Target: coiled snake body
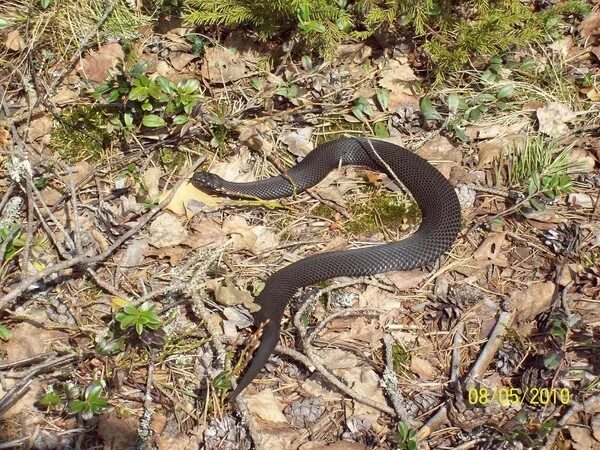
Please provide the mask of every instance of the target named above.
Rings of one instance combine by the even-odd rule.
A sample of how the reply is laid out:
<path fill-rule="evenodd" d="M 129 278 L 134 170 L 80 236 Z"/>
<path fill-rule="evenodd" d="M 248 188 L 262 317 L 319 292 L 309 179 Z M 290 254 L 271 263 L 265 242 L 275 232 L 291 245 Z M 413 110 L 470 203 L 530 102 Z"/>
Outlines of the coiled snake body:
<path fill-rule="evenodd" d="M 261 309 L 254 314 L 255 326 L 266 324 L 260 342 L 246 371 L 230 396 L 232 400 L 248 385 L 264 366 L 278 341 L 281 320 L 288 302 L 300 288 L 340 276 L 355 277 L 372 275 L 393 270 L 407 270 L 423 266 L 435 260 L 451 247 L 460 228 L 461 217 L 459 201 L 453 188 L 443 175 L 421 157 L 401 147 L 384 141 L 348 138 L 343 138 L 320 145 L 283 176 L 278 176 L 253 182 L 242 183 L 228 182 L 213 174 L 202 172 L 195 173 L 191 181 L 196 187 L 219 192 L 236 193 L 267 199 L 272 199 L 294 195 L 315 185 L 331 171 L 342 165 L 358 165 L 385 172 L 393 171 L 392 177 L 400 180 L 413 196 L 421 210 L 422 221 L 417 231 L 406 239 L 370 247 L 314 255 L 298 261 L 279 270 L 270 277 L 255 302 Z"/>

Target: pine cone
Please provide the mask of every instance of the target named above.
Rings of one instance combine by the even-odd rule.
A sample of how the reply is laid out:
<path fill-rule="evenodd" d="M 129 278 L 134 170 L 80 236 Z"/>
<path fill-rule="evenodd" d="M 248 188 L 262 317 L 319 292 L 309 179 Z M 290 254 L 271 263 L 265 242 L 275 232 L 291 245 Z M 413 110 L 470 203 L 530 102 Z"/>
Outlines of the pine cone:
<path fill-rule="evenodd" d="M 578 280 L 579 288 L 580 292 L 587 296 L 591 298 L 597 298 L 600 294 L 600 266 L 594 266 L 584 269 L 579 275 Z"/>
<path fill-rule="evenodd" d="M 547 231 L 543 233 L 543 242 L 557 254 L 562 255 L 566 255 L 577 250 L 579 247 L 581 236 L 579 226 L 576 224 L 560 224 L 555 228 Z"/>

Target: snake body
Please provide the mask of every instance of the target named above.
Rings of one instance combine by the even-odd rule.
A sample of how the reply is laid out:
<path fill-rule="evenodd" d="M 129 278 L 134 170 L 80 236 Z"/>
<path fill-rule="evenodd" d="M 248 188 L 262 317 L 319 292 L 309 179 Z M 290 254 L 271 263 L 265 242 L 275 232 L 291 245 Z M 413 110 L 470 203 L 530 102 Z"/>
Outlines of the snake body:
<path fill-rule="evenodd" d="M 229 397 L 234 399 L 254 378 L 266 363 L 277 344 L 280 332 L 280 323 L 288 303 L 298 289 L 339 276 L 352 277 L 367 276 L 394 270 L 407 270 L 423 266 L 435 260 L 450 248 L 459 231 L 461 220 L 460 205 L 453 187 L 442 174 L 421 157 L 395 144 L 377 140 L 344 138 L 319 145 L 298 164 L 288 170 L 286 174 L 252 182 L 240 183 L 226 181 L 216 175 L 205 172 L 195 172 L 191 182 L 198 188 L 256 197 L 263 199 L 273 199 L 290 196 L 314 186 L 332 170 L 342 165 L 358 165 L 385 172 L 397 179 L 410 191 L 421 210 L 422 221 L 417 231 L 407 238 L 399 241 L 364 248 L 319 254 L 300 260 L 281 269 L 268 278 L 264 288 L 255 300 L 261 309 L 254 314 L 255 326 L 265 325 L 260 342 L 246 371 Z"/>

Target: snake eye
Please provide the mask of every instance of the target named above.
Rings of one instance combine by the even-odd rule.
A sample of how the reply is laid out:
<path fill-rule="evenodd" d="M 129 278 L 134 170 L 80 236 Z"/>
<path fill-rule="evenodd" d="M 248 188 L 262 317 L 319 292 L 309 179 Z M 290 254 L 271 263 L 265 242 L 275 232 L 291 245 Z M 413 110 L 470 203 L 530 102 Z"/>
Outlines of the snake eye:
<path fill-rule="evenodd" d="M 220 178 L 212 173 L 206 172 L 196 172 L 193 176 L 191 181 L 194 186 L 200 188 L 212 190 L 217 190 L 220 186 Z"/>

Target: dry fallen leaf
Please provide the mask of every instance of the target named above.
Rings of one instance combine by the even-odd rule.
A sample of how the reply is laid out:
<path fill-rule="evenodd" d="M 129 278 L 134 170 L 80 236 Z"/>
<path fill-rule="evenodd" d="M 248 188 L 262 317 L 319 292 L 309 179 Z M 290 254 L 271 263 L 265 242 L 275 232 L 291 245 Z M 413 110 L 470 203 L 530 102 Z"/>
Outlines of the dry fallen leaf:
<path fill-rule="evenodd" d="M 587 427 L 573 425 L 568 427 L 568 429 L 572 439 L 572 446 L 574 450 L 596 450 L 600 447 L 600 443 L 594 439 L 589 429 L 585 428 Z"/>
<path fill-rule="evenodd" d="M 308 126 L 306 127 L 299 128 L 294 131 L 290 131 L 280 134 L 281 141 L 287 145 L 289 150 L 293 155 L 303 157 L 312 151 L 314 146 L 311 140 L 313 129 L 313 127 Z"/>
<path fill-rule="evenodd" d="M 425 359 L 419 357 L 413 356 L 411 359 L 410 370 L 421 378 L 421 379 L 431 381 L 436 379 L 438 375 L 438 372 L 434 366 L 430 362 Z"/>
<path fill-rule="evenodd" d="M 190 183 L 184 183 L 177 191 L 166 208 L 167 209 L 178 215 L 186 215 L 189 217 L 193 216 L 196 212 L 203 211 L 212 211 L 217 209 L 228 202 L 227 197 L 222 197 L 212 196 L 196 188 Z M 162 193 L 159 200 L 162 201 L 169 196 L 171 191 L 169 190 Z"/>
<path fill-rule="evenodd" d="M 569 163 L 574 171 L 586 173 L 587 172 L 591 172 L 594 170 L 596 162 L 594 156 L 588 151 L 584 149 L 578 148 L 572 148 L 569 154 Z"/>
<path fill-rule="evenodd" d="M 10 139 L 10 135 L 8 131 L 4 128 L 1 125 L 0 127 L 0 148 L 4 147 L 5 146 L 9 143 Z"/>
<path fill-rule="evenodd" d="M 357 393 L 377 402 L 384 405 L 386 402 L 380 383 L 379 375 L 372 368 L 361 365 L 356 366 L 339 372 L 334 371 L 337 375 L 341 377 L 351 389 Z M 355 401 L 353 408 L 352 415 L 357 416 L 362 416 L 367 417 L 375 422 L 381 414 L 379 410 Z"/>
<path fill-rule="evenodd" d="M 169 57 L 171 64 L 175 70 L 180 71 L 184 69 L 191 61 L 198 58 L 198 55 L 191 54 L 182 52 L 172 52 Z"/>
<path fill-rule="evenodd" d="M 126 418 L 120 416 L 115 412 L 108 412 L 98 417 L 97 434 L 105 443 L 105 448 L 116 448 L 124 450 L 136 449 L 137 429 L 139 425 L 138 420 L 134 415 Z"/>
<path fill-rule="evenodd" d="M 246 328 L 252 325 L 253 321 L 250 316 L 243 313 L 240 309 L 231 307 L 225 307 L 223 310 L 223 315 L 227 318 L 223 322 L 223 327 L 224 335 L 231 341 L 229 342 L 234 342 L 238 337 L 238 329 Z"/>
<path fill-rule="evenodd" d="M 253 150 L 263 152 L 266 156 L 270 155 L 274 147 L 270 137 L 272 130 L 270 124 L 262 118 L 246 121 L 245 120 L 244 124 L 237 127 L 237 131 L 239 132 L 239 141 Z"/>
<path fill-rule="evenodd" d="M 277 423 L 288 423 L 287 419 L 283 413 L 283 406 L 275 396 L 271 390 L 267 389 L 264 389 L 255 395 L 247 396 L 247 405 L 250 412 L 265 421 Z"/>
<path fill-rule="evenodd" d="M 596 414 L 591 418 L 590 425 L 591 429 L 593 433 L 594 438 L 598 441 L 600 442 L 600 414 Z"/>
<path fill-rule="evenodd" d="M 207 219 L 206 220 L 202 220 L 192 225 L 193 233 L 189 235 L 184 244 L 194 249 L 213 244 L 214 245 L 218 245 L 224 243 L 227 239 L 227 235 L 218 224 L 211 220 Z"/>
<path fill-rule="evenodd" d="M 505 149 L 513 147 L 525 141 L 527 135 L 519 133 L 516 133 L 493 139 L 483 142 L 478 145 L 479 148 L 477 168 L 480 169 L 492 164 L 495 159 L 499 158 L 502 153 Z"/>
<path fill-rule="evenodd" d="M 506 232 L 502 232 L 498 233 L 492 233 L 486 238 L 473 254 L 474 258 L 478 260 L 489 261 L 496 263 L 498 263 L 500 259 L 502 263 L 506 262 L 506 258 L 502 255 L 501 250 L 503 246 L 507 243 L 506 236 Z"/>
<path fill-rule="evenodd" d="M 247 76 L 249 72 L 244 60 L 240 55 L 230 50 L 219 46 L 206 49 L 204 57 L 205 59 L 201 69 L 201 76 L 212 84 L 226 84 L 238 80 Z"/>
<path fill-rule="evenodd" d="M 180 246 L 167 246 L 169 247 L 157 248 L 150 248 L 144 251 L 143 254 L 146 257 L 156 257 L 160 259 L 165 258 L 169 258 L 169 264 L 174 267 L 177 267 L 185 256 L 185 250 Z"/>
<path fill-rule="evenodd" d="M 233 242 L 232 251 L 236 251 L 245 250 L 252 251 L 257 241 L 258 237 L 242 216 L 230 216 L 224 220 L 222 227 L 223 231 L 229 235 L 231 235 Z"/>
<path fill-rule="evenodd" d="M 409 105 L 415 106 L 418 109 L 419 103 L 420 95 L 415 93 L 414 84 L 418 80 L 406 58 L 399 59 L 394 59 L 390 60 L 386 68 L 381 71 L 381 78 L 378 83 L 380 87 L 384 88 L 389 90 L 388 101 L 388 109 L 394 112 L 397 108 Z"/>
<path fill-rule="evenodd" d="M 6 362 L 12 362 L 38 355 L 50 350 L 54 342 L 64 342 L 67 335 L 63 332 L 56 330 L 46 330 L 25 322 L 18 324 L 12 328 L 9 342 L 0 344 L 0 350 L 7 356 L 2 359 Z M 48 319 L 45 313 L 40 311 L 28 314 L 30 317 L 44 324 Z"/>
<path fill-rule="evenodd" d="M 149 227 L 149 235 L 148 242 L 155 247 L 160 248 L 170 246 L 178 245 L 185 241 L 188 234 L 186 229 L 175 215 L 168 212 L 164 212 L 158 214 Z"/>
<path fill-rule="evenodd" d="M 554 283 L 550 282 L 533 282 L 524 290 L 519 290 L 512 293 L 511 297 L 516 307 L 516 317 L 518 322 L 524 322 L 533 319 L 540 313 L 547 310 L 550 306 L 555 289 Z"/>
<path fill-rule="evenodd" d="M 587 16 L 581 23 L 579 29 L 581 35 L 585 38 L 587 38 L 593 43 L 597 42 L 600 35 L 600 9 L 596 9 L 593 13 Z"/>
<path fill-rule="evenodd" d="M 575 208 L 582 209 L 589 208 L 593 208 L 596 202 L 590 195 L 582 193 L 571 193 L 568 197 L 568 204 Z"/>
<path fill-rule="evenodd" d="M 556 102 L 552 102 L 547 105 L 540 108 L 536 111 L 539 125 L 539 132 L 554 137 L 558 137 L 566 133 L 569 129 L 567 123 L 573 120 L 576 116 L 573 112 L 570 107 L 564 104 Z"/>
<path fill-rule="evenodd" d="M 386 273 L 387 278 L 394 284 L 399 291 L 404 291 L 409 290 L 418 286 L 427 276 L 428 272 L 422 269 L 412 269 L 414 270 L 402 271 L 394 271 Z"/>
<path fill-rule="evenodd" d="M 45 115 L 32 120 L 29 127 L 28 131 L 27 140 L 29 142 L 33 142 L 41 138 L 48 137 L 49 139 L 53 126 L 53 118 L 49 115 Z"/>
<path fill-rule="evenodd" d="M 25 394 L 18 399 L 13 405 L 0 416 L 0 423 L 8 423 L 8 419 L 16 416 L 19 414 L 24 412 L 31 416 L 30 420 L 35 418 L 34 413 L 39 409 L 35 406 L 41 395 L 42 389 L 40 381 L 36 380 L 33 380 Z M 8 390 L 14 386 L 14 381 L 9 382 L 5 382 L 5 386 L 7 389 L 6 393 L 0 384 L 0 401 L 5 396 Z M 3 439 L 3 435 L 0 431 L 0 439 Z"/>
<path fill-rule="evenodd" d="M 215 299 L 221 304 L 229 306 L 242 304 L 247 305 L 253 303 L 253 296 L 246 290 L 241 289 L 234 285 L 230 278 L 225 278 L 225 281 L 207 280 L 206 283 L 207 288 L 214 291 Z"/>
<path fill-rule="evenodd" d="M 279 245 L 279 240 L 278 235 L 269 228 L 265 226 L 261 225 L 257 225 L 252 228 L 252 232 L 258 237 L 250 250 L 255 255 L 261 254 L 273 249 Z"/>
<path fill-rule="evenodd" d="M 159 195 L 159 183 L 162 172 L 159 167 L 149 167 L 142 175 L 142 179 L 145 185 L 148 190 L 148 195 L 151 199 Z"/>
<path fill-rule="evenodd" d="M 73 90 L 64 87 L 60 88 L 52 98 L 52 103 L 58 106 L 63 106 L 67 104 L 72 103 L 79 99 L 78 93 Z"/>
<path fill-rule="evenodd" d="M 15 51 L 20 51 L 26 48 L 26 44 L 24 40 L 21 36 L 18 30 L 13 30 L 8 32 L 5 37 L 3 42 L 5 46 L 8 50 Z"/>
<path fill-rule="evenodd" d="M 106 80 L 108 76 L 108 71 L 116 66 L 119 60 L 124 58 L 124 53 L 120 44 L 113 42 L 99 47 L 97 51 L 91 51 L 84 57 L 79 62 L 76 69 L 81 76 L 95 83 L 100 83 Z"/>
<path fill-rule="evenodd" d="M 435 167 L 447 178 L 448 178 L 453 167 L 459 165 L 462 159 L 462 153 L 460 149 L 455 146 L 444 136 L 438 136 L 429 141 L 416 151 L 417 154 L 430 162 L 434 163 Z"/>

